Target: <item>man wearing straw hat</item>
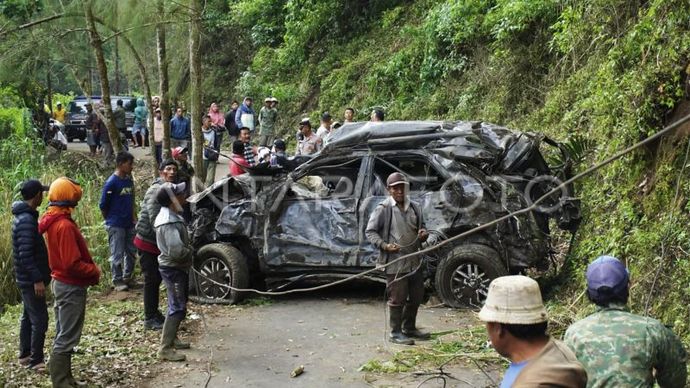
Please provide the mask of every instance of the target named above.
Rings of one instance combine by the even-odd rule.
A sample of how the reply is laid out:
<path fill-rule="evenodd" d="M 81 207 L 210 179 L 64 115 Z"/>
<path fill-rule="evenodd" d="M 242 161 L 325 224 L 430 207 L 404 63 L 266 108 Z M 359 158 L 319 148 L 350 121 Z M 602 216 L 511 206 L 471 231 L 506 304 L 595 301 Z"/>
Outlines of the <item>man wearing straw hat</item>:
<path fill-rule="evenodd" d="M 528 277 L 517 275 L 496 278 L 490 284 L 486 301 L 479 314 L 479 319 L 486 323 L 487 332 L 494 349 L 502 356 L 508 358 L 511 362 L 500 387 L 534 387 L 538 386 L 584 388 L 588 382 L 586 372 L 571 350 L 562 342 L 552 339 L 546 334 L 547 326 L 547 314 L 543 304 L 539 287 L 536 281 Z"/>

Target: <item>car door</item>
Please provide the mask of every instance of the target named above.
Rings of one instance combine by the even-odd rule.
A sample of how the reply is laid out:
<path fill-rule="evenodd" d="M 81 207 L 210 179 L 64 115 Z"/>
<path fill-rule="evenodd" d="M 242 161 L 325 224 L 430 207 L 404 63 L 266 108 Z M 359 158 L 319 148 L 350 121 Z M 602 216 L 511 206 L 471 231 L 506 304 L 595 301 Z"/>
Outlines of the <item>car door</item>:
<path fill-rule="evenodd" d="M 357 265 L 365 267 L 374 266 L 379 252 L 367 239 L 365 233 L 366 226 L 371 214 L 378 204 L 387 199 L 386 178 L 394 172 L 404 173 L 410 183 L 409 198 L 420 205 L 427 228 L 435 232 L 444 232 L 451 226 L 458 213 L 459 209 L 455 204 L 459 203 L 462 196 L 461 190 L 457 184 L 451 179 L 447 175 L 441 167 L 434 163 L 430 155 L 418 152 L 405 153 L 397 152 L 385 152 L 377 155 L 373 155 L 367 164 L 369 168 L 368 179 L 363 188 L 363 195 L 359 210 L 360 222 L 359 236 L 360 240 L 360 252 Z"/>
<path fill-rule="evenodd" d="M 274 207 L 273 214 L 269 219 L 264 247 L 265 264 L 270 267 L 284 266 L 307 267 L 348 267 L 356 265 L 359 245 L 357 212 L 356 211 L 360 198 L 362 184 L 362 159 L 358 157 L 349 157 L 340 159 L 331 159 L 310 167 L 287 181 L 286 186 Z"/>

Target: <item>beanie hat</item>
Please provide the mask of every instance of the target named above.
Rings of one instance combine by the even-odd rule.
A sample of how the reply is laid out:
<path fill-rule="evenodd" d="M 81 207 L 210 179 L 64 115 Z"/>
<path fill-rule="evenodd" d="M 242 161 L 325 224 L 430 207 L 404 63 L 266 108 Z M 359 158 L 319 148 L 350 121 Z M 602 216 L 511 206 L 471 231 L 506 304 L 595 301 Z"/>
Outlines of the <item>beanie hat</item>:
<path fill-rule="evenodd" d="M 78 202 L 82 196 L 82 190 L 79 184 L 75 181 L 66 177 L 61 177 L 53 181 L 50 186 L 48 196 L 49 206 L 66 207 L 76 207 Z"/>

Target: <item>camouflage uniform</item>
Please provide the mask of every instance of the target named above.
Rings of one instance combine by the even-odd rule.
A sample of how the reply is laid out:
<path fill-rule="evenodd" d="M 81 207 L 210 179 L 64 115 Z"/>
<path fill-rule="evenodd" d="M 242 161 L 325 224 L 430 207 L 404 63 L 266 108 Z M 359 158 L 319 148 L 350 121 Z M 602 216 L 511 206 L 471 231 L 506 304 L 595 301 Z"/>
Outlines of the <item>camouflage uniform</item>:
<path fill-rule="evenodd" d="M 588 379 L 587 387 L 652 387 L 654 383 L 654 370 L 659 387 L 684 387 L 687 375 L 686 364 L 686 352 L 677 336 L 657 320 L 633 314 L 627 311 L 626 306 L 621 304 L 612 304 L 607 308 L 601 308 L 593 314 L 571 325 L 566 332 L 564 341 L 574 352 L 587 371 Z"/>

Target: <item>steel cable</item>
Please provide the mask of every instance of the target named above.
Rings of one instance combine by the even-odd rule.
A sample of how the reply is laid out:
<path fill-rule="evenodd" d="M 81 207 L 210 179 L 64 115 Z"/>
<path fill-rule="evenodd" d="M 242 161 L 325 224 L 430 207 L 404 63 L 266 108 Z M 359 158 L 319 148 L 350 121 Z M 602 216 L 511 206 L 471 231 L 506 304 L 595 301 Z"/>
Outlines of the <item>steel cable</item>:
<path fill-rule="evenodd" d="M 599 163 L 563 182 L 534 201 L 527 207 L 505 215 L 449 238 L 437 244 L 400 257 L 390 262 L 351 276 L 318 286 L 282 291 L 264 291 L 248 288 L 238 288 L 216 282 L 202 274 L 194 268 L 193 269 L 198 275 L 217 285 L 239 292 L 271 296 L 276 296 L 315 291 L 331 287 L 351 281 L 380 270 L 416 255 L 428 254 L 465 237 L 489 228 L 513 217 L 534 211 L 543 202 L 569 185 L 595 172 L 618 159 L 635 150 L 658 139 L 677 128 L 684 123 L 690 121 L 690 115 L 687 115 L 653 135 L 628 147 Z"/>

